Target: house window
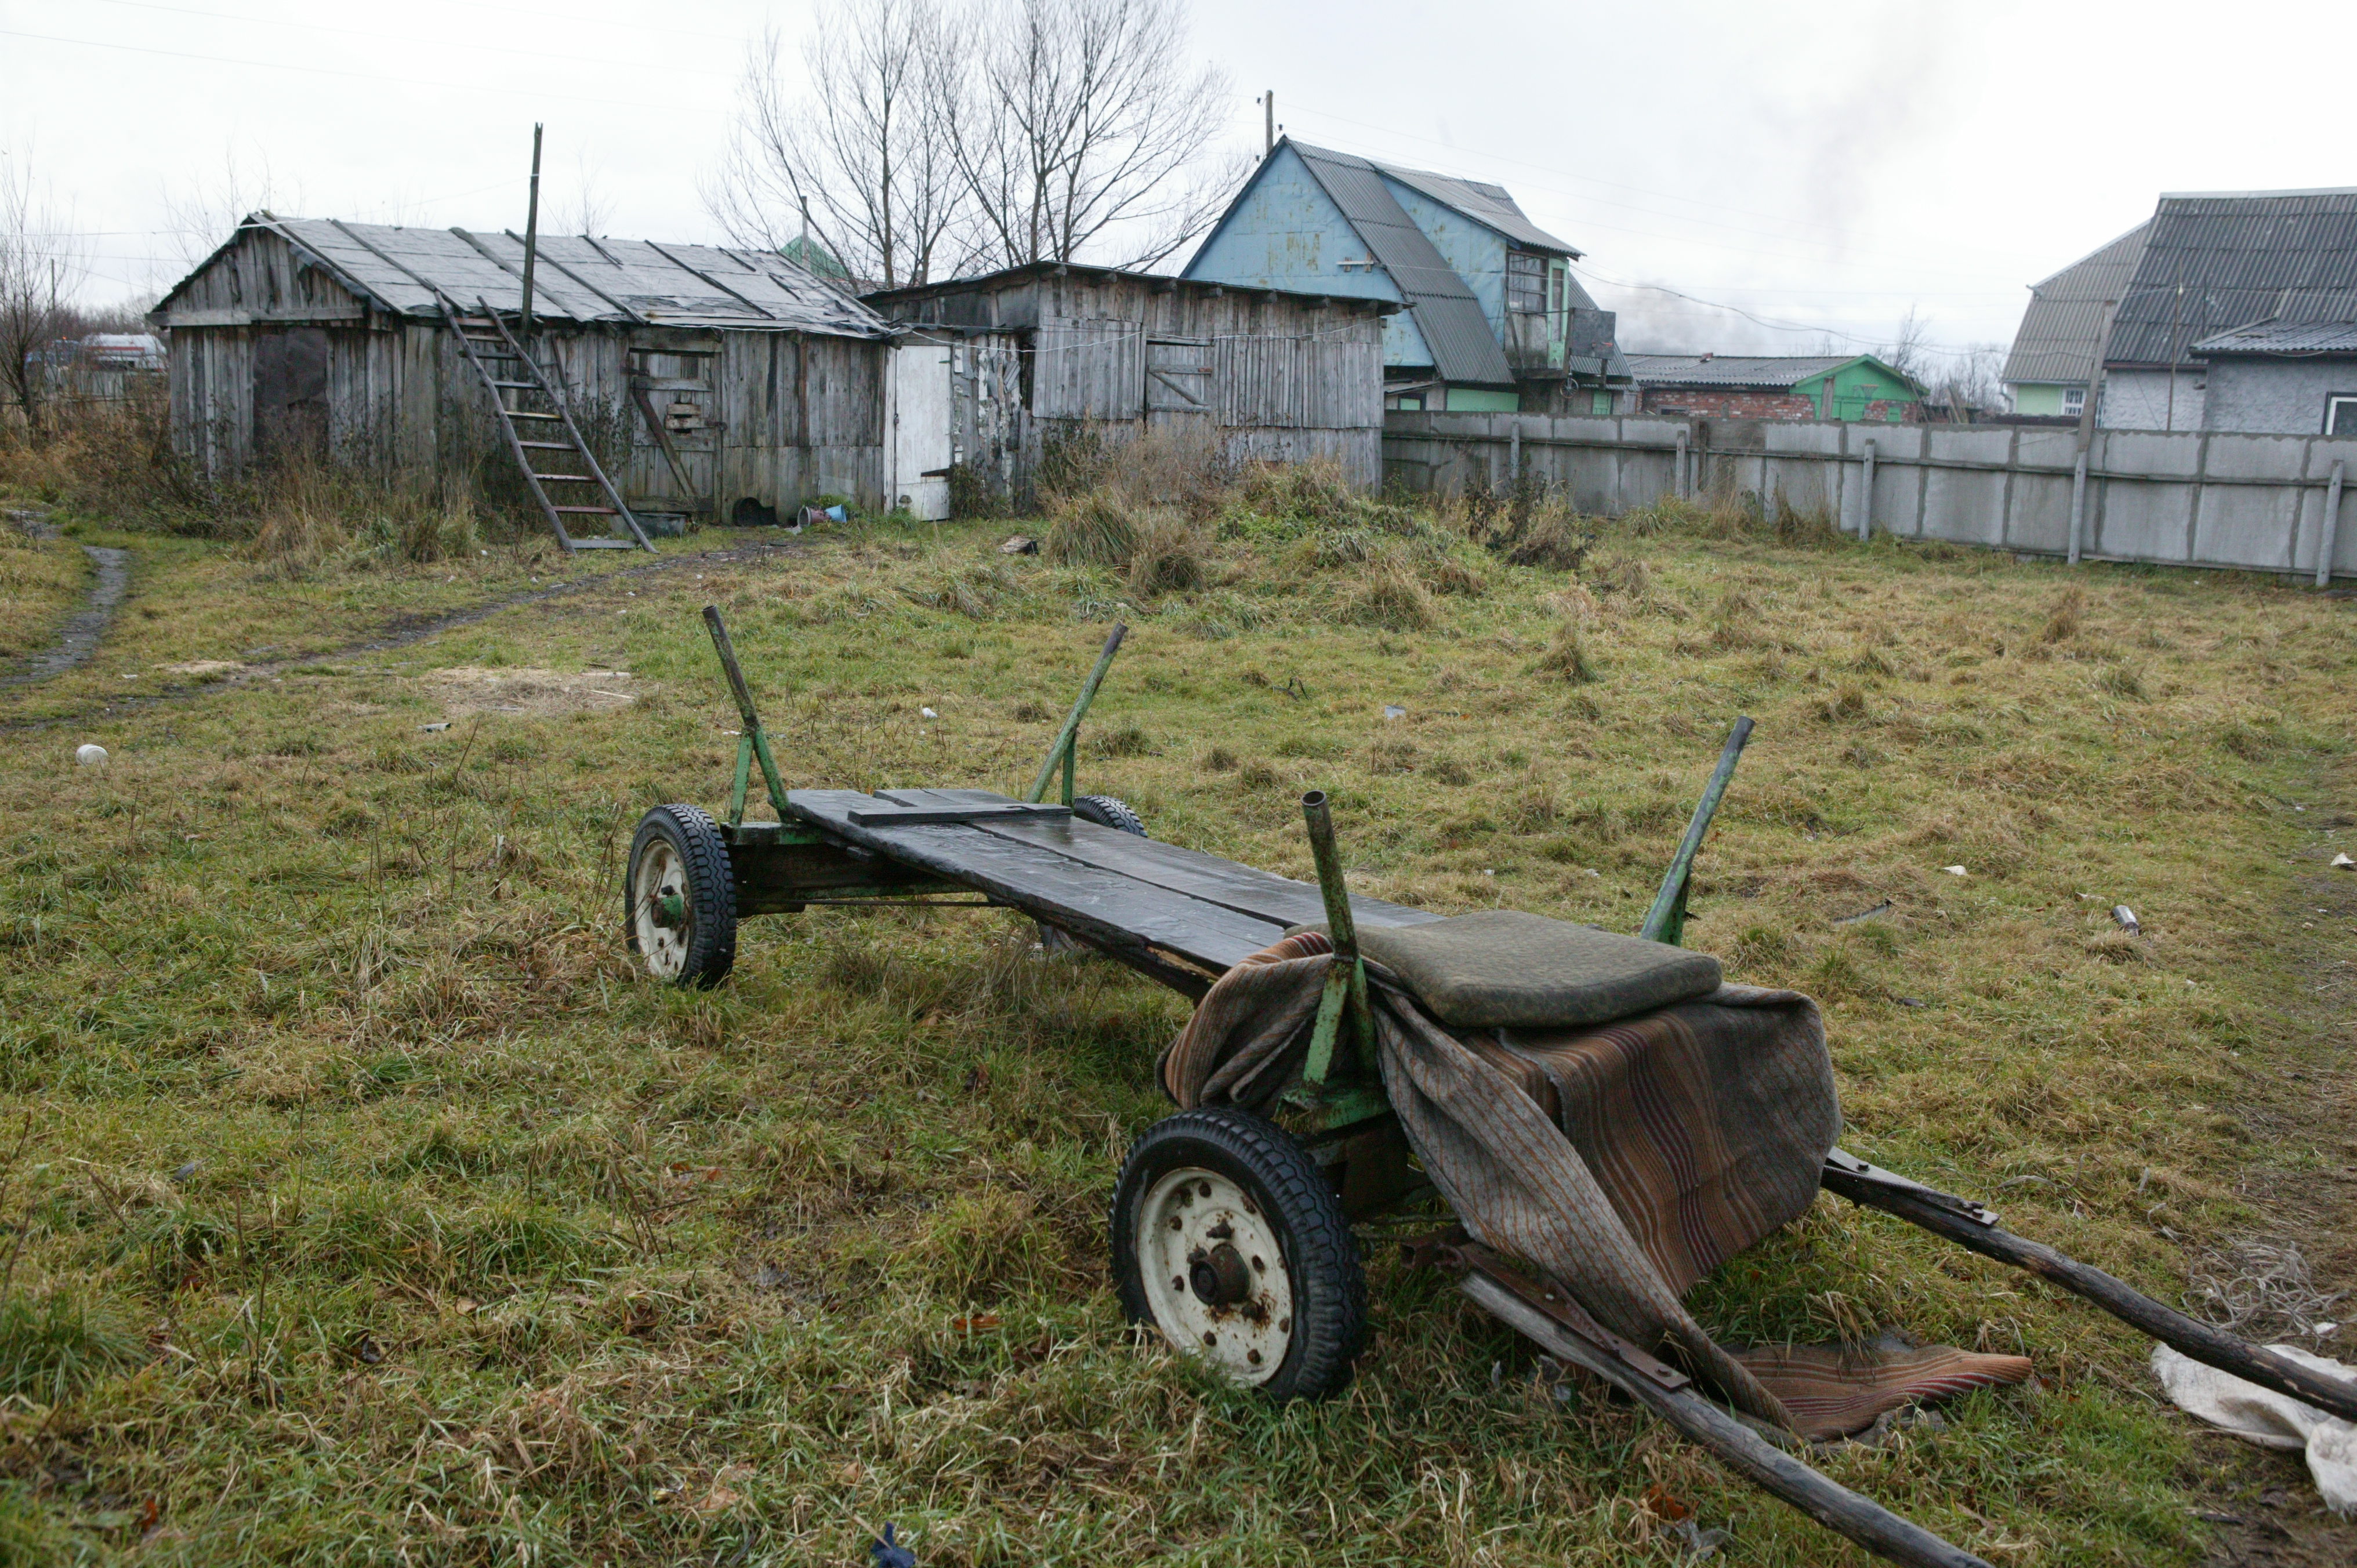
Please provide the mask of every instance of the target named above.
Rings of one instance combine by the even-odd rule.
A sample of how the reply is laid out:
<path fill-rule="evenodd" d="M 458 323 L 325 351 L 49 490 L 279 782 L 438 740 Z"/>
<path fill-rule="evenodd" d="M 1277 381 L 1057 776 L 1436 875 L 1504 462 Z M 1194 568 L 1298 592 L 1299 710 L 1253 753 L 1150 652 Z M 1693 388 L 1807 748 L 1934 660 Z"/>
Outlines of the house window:
<path fill-rule="evenodd" d="M 2324 434 L 2336 436 L 2357 436 L 2357 395 L 2332 395 L 2328 400 Z"/>
<path fill-rule="evenodd" d="M 2070 387 L 2061 392 L 2061 413 L 2066 416 L 2078 417 L 2083 415 L 2085 403 L 2085 388 Z"/>
<path fill-rule="evenodd" d="M 1506 286 L 1506 305 L 1510 311 L 1537 314 L 1545 310 L 1545 263 L 1543 258 L 1534 254 L 1510 252 L 1507 256 Z"/>

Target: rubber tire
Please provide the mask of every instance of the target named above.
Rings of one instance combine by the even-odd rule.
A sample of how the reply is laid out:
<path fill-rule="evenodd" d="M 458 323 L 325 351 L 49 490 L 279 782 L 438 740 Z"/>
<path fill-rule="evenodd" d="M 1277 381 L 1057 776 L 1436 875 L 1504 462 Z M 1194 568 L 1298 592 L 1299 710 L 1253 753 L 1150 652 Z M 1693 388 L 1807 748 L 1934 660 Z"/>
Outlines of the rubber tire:
<path fill-rule="evenodd" d="M 1251 1193 L 1275 1225 L 1296 1301 L 1286 1358 L 1258 1391 L 1275 1402 L 1328 1398 L 1348 1385 L 1367 1335 L 1367 1286 L 1361 1257 L 1333 1188 L 1303 1145 L 1273 1122 L 1231 1107 L 1213 1107 L 1180 1112 L 1155 1123 L 1133 1144 L 1120 1173 L 1112 1207 L 1110 1249 L 1118 1294 L 1128 1320 L 1156 1327 L 1140 1281 L 1136 1230 L 1138 1212 L 1155 1184 L 1171 1170 L 1190 1165 L 1218 1170 Z"/>
<path fill-rule="evenodd" d="M 640 952 L 635 916 L 638 891 L 635 883 L 641 848 L 653 837 L 667 838 L 683 867 L 687 905 L 694 926 L 682 971 L 670 983 L 684 988 L 709 988 L 724 981 L 733 966 L 737 942 L 737 904 L 730 857 L 712 816 L 693 804 L 671 803 L 651 808 L 640 820 L 625 863 L 623 922 L 626 942 L 634 955 Z"/>
<path fill-rule="evenodd" d="M 1133 808 L 1118 798 L 1098 795 L 1077 796 L 1072 802 L 1072 814 L 1082 820 L 1142 837 L 1149 837 L 1141 819 Z"/>
<path fill-rule="evenodd" d="M 1135 811 L 1118 798 L 1098 795 L 1076 796 L 1071 806 L 1072 814 L 1081 820 L 1142 837 L 1150 837 Z M 1036 925 L 1042 950 L 1050 954 L 1092 950 L 1063 929 L 1040 920 Z"/>

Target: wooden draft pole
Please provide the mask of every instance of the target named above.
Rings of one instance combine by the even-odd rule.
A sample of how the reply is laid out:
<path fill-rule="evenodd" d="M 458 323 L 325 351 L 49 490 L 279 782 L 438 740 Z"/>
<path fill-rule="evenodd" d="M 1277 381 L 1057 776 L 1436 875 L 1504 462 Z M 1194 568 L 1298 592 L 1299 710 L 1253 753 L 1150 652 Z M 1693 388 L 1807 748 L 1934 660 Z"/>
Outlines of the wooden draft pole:
<path fill-rule="evenodd" d="M 534 126 L 522 285 L 521 317 L 518 336 L 520 339 L 528 338 L 532 330 L 538 201 L 541 172 L 543 125 L 536 122 Z"/>

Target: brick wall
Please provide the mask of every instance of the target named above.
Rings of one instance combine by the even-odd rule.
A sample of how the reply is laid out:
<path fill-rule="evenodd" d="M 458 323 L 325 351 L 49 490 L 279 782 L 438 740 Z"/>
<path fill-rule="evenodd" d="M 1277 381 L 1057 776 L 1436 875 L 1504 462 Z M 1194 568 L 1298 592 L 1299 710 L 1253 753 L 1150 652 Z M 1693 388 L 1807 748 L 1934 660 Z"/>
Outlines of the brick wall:
<path fill-rule="evenodd" d="M 1642 411 L 1649 413 L 1683 414 L 1698 417 L 1790 420 L 1812 420 L 1820 415 L 1816 399 L 1782 391 L 1730 389 L 1687 389 L 1670 386 L 1644 387 Z"/>

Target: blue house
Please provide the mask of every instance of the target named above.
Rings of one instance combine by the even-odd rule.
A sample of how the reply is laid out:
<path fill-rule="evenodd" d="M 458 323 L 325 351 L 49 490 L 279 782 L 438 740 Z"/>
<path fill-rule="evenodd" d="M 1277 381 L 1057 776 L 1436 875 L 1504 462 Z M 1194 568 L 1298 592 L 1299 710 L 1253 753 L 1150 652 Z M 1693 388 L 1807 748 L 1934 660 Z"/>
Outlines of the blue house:
<path fill-rule="evenodd" d="M 1192 258 L 1182 275 L 1201 282 L 1399 302 L 1407 307 L 1388 319 L 1383 341 L 1386 408 L 1606 413 L 1631 382 L 1630 365 L 1615 345 L 1615 313 L 1598 308 L 1569 269 L 1581 252 L 1534 226 L 1502 187 L 1389 166 L 1287 139 L 1278 141 Z"/>

